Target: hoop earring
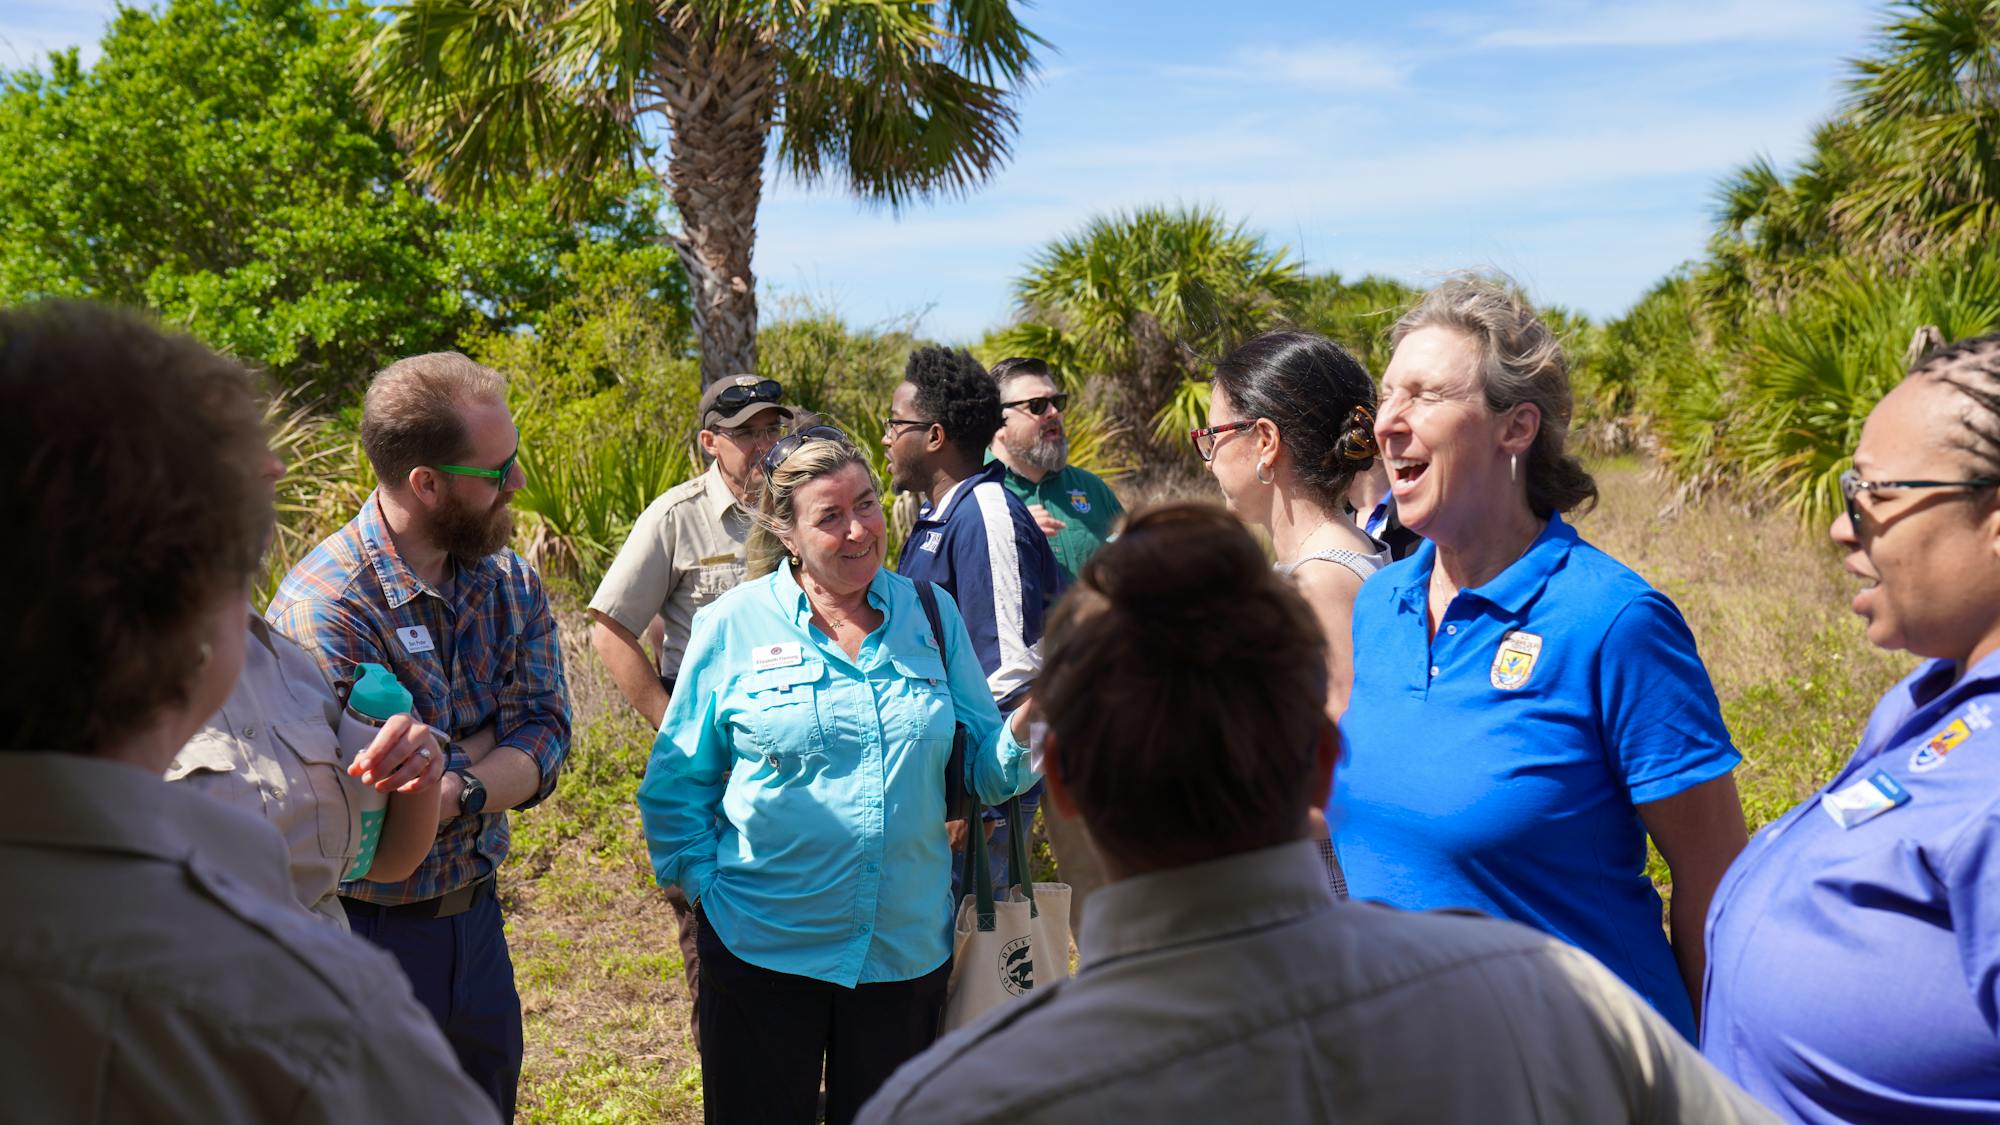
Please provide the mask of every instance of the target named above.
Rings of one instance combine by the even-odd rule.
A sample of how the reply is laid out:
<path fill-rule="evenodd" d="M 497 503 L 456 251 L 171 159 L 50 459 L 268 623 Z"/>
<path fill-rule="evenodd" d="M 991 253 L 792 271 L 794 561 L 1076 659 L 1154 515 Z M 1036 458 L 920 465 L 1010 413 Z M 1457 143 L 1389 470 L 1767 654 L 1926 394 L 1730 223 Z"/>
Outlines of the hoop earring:
<path fill-rule="evenodd" d="M 1263 463 L 1258 463 L 1255 468 L 1255 473 L 1257 481 L 1262 484 L 1269 485 L 1274 483 L 1274 476 L 1267 478 L 1265 474 L 1269 466 Z"/>
<path fill-rule="evenodd" d="M 1517 455 L 1510 455 L 1510 482 L 1518 483 L 1517 460 Z"/>

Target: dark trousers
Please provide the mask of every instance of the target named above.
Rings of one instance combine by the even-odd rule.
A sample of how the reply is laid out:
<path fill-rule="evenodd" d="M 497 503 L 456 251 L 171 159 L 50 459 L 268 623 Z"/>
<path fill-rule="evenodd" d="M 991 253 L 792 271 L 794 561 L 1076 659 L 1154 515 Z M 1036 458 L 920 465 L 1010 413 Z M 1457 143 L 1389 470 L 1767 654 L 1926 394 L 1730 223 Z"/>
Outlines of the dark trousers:
<path fill-rule="evenodd" d="M 483 892 L 466 912 L 447 918 L 425 917 L 413 907 L 385 907 L 343 898 L 352 932 L 393 954 L 408 977 L 419 1002 L 433 1015 L 467 1075 L 492 1098 L 505 1121 L 513 1118 L 524 1049 L 521 1009 L 496 893 Z"/>
<path fill-rule="evenodd" d="M 684 964 L 683 968 L 689 1007 L 689 1032 L 698 1053 L 701 1048 L 699 1004 L 700 955 L 697 933 L 699 925 L 695 911 L 681 888 L 676 885 L 665 888 L 665 898 L 674 916 L 678 943 Z"/>
<path fill-rule="evenodd" d="M 702 1065 L 705 1120 L 709 1125 L 813 1125 L 821 1077 L 825 1073 L 827 1125 L 846 1125 L 900 1065 L 923 1051 L 935 1040 L 943 1010 L 950 963 L 924 976 L 908 981 L 866 984 L 851 988 L 754 966 L 730 954 L 698 908 L 701 975 L 699 1006 L 703 1040 Z"/>

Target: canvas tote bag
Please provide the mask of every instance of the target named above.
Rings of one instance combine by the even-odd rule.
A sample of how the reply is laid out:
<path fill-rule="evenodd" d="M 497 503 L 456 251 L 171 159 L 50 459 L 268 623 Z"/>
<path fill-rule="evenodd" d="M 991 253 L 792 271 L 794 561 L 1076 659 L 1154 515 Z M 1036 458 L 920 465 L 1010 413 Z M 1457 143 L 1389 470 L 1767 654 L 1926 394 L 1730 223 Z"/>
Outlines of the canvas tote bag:
<path fill-rule="evenodd" d="M 955 919 L 954 948 L 941 1033 L 970 1024 L 992 1008 L 1027 997 L 1038 984 L 1045 985 L 1068 975 L 1070 954 L 1069 926 L 1071 887 L 1063 882 L 1033 882 L 1024 841 L 1030 826 L 1023 821 L 1018 797 L 1010 798 L 1004 805 L 1011 829 L 1010 883 L 1004 900 L 995 901 L 990 862 L 978 829 L 980 810 L 977 799 L 968 795 L 965 804 L 969 811 L 964 883 L 973 890 L 962 897 Z"/>

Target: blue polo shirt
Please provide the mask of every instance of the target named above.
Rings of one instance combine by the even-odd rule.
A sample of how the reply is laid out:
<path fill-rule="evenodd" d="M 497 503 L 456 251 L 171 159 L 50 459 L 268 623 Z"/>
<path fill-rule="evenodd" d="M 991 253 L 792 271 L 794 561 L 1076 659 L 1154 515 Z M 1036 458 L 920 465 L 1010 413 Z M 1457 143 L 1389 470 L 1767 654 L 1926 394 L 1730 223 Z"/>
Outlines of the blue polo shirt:
<path fill-rule="evenodd" d="M 1646 835 L 1636 808 L 1727 774 L 1739 762 L 1691 633 L 1670 601 L 1555 516 L 1523 556 L 1483 586 L 1460 591 L 1447 607 L 1434 640 L 1427 636 L 1427 589 L 1437 549 L 1431 543 L 1368 579 L 1357 597 L 1353 618 L 1354 682 L 1341 727 L 1347 746 L 1327 812 L 1352 895 L 1410 909 L 1471 908 L 1534 926 L 1594 955 L 1693 1040 L 1691 1004 L 1662 927 L 1662 905 L 1645 873 Z"/>
<path fill-rule="evenodd" d="M 1800 1122 L 1901 1121 L 2000 1121 L 2000 729 L 2000 654 L 1981 660 L 1955 685 L 1952 662 L 1930 661 L 1889 692 L 1877 706 L 1849 763 L 1823 790 L 1757 834 L 1726 875 L 1710 908 L 1702 1051 L 1717 1068 L 1782 1115 Z"/>
<path fill-rule="evenodd" d="M 1027 651 L 1040 640 L 1045 611 L 1063 587 L 1063 577 L 1048 541 L 1020 501 L 1004 487 L 1005 465 L 996 461 L 956 485 L 934 506 L 925 504 L 901 548 L 896 570 L 907 578 L 938 584 L 955 599 L 994 698 L 1006 709 L 1027 692 L 1026 670 L 1035 666 Z"/>

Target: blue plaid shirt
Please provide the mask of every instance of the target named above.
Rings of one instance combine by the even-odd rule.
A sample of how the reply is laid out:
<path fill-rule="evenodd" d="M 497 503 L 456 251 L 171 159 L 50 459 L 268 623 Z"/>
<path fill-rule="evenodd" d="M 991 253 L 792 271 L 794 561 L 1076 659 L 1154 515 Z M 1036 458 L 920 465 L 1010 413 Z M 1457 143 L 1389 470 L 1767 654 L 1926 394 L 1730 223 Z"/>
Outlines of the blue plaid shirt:
<path fill-rule="evenodd" d="M 331 681 L 352 683 L 359 662 L 387 665 L 415 698 L 414 717 L 459 740 L 492 723 L 497 745 L 525 752 L 539 767 L 539 789 L 520 809 L 540 802 L 552 792 L 570 742 L 570 717 L 557 631 L 539 575 L 510 549 L 469 564 L 457 559 L 451 598 L 419 579 L 397 554 L 372 492 L 359 515 L 316 547 L 287 574 L 266 614 L 271 623 L 314 655 Z M 342 884 L 342 895 L 390 906 L 437 897 L 493 873 L 509 851 L 508 819 L 504 811 L 454 819 L 442 828 L 429 854 L 410 879 L 392 885 L 357 881 Z M 468 768 L 470 760 L 454 748 L 448 764 L 453 769 Z"/>

